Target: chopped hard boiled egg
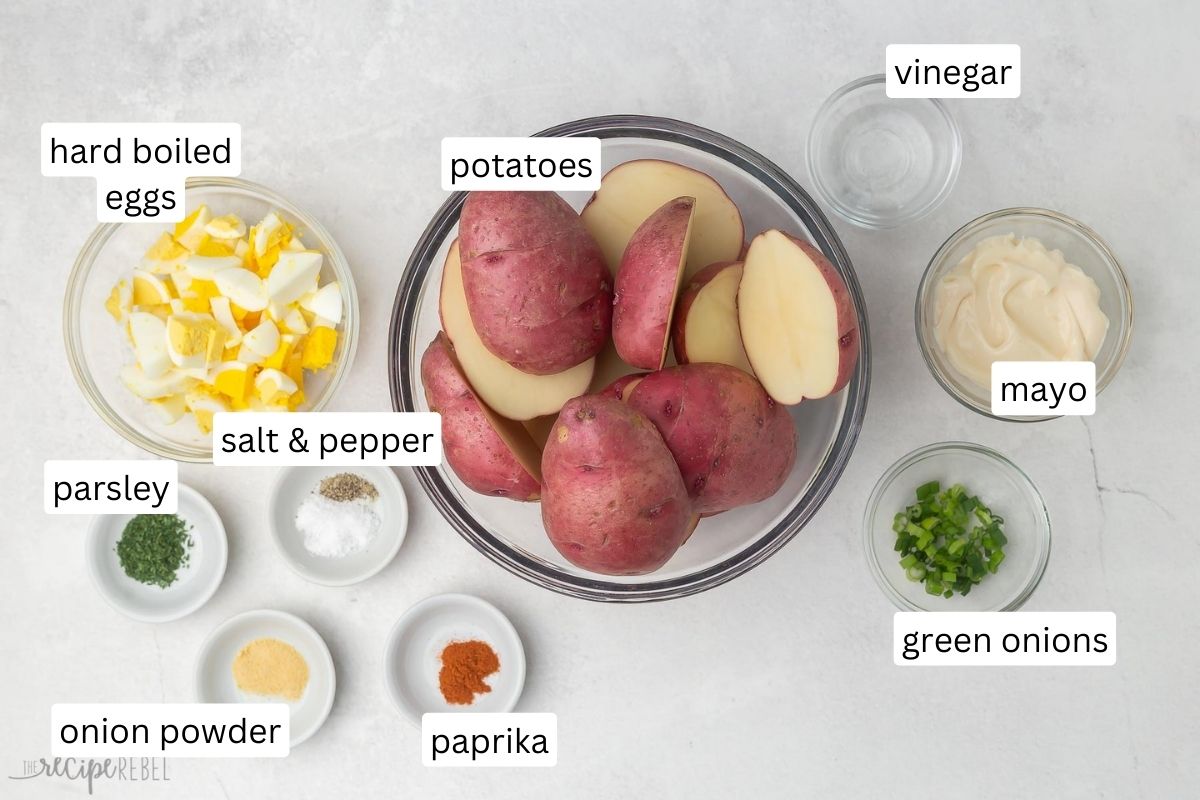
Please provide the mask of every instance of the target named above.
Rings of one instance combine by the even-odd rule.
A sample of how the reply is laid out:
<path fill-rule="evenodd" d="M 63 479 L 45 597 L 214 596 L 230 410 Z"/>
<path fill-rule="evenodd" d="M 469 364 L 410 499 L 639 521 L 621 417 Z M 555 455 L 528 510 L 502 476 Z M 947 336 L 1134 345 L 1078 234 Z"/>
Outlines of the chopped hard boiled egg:
<path fill-rule="evenodd" d="M 177 370 L 169 371 L 156 378 L 151 378 L 146 375 L 140 366 L 133 364 L 122 367 L 120 374 L 121 381 L 135 394 L 143 399 L 150 400 L 158 399 L 186 391 L 198 383 L 196 379 Z"/>
<path fill-rule="evenodd" d="M 257 367 L 238 361 L 226 361 L 219 365 L 215 371 L 213 385 L 218 392 L 227 397 L 235 404 L 244 404 L 248 398 L 250 390 Z"/>
<path fill-rule="evenodd" d="M 254 328 L 246 333 L 243 338 L 243 345 L 259 356 L 265 358 L 271 355 L 278 349 L 280 341 L 280 333 L 275 323 L 268 319 L 261 322 Z"/>
<path fill-rule="evenodd" d="M 323 258 L 320 253 L 312 251 L 290 251 L 282 254 L 268 276 L 266 283 L 267 294 L 272 302 L 279 304 L 289 304 L 294 303 L 310 292 L 316 291 Z"/>
<path fill-rule="evenodd" d="M 120 280 L 113 288 L 105 304 L 105 309 L 120 324 L 130 312 L 132 305 L 132 290 L 128 281 Z"/>
<path fill-rule="evenodd" d="M 260 311 L 266 308 L 268 301 L 267 293 L 261 278 L 253 272 L 240 267 L 225 269 L 215 274 L 214 281 L 219 291 L 233 303 L 250 312 Z"/>
<path fill-rule="evenodd" d="M 141 270 L 134 270 L 132 278 L 132 304 L 138 306 L 145 306 L 169 303 L 173 296 L 170 287 L 162 278 L 155 274 Z"/>
<path fill-rule="evenodd" d="M 226 337 L 225 347 L 241 344 L 243 333 L 234 316 L 229 298 L 219 294 L 209 298 L 209 304 L 213 318 L 225 329 Z"/>
<path fill-rule="evenodd" d="M 188 313 L 175 313 L 166 321 L 166 337 L 167 351 L 172 362 L 178 367 L 185 369 L 198 369 L 207 370 L 211 364 L 219 360 L 224 348 L 225 331 L 210 314 Z"/>
<path fill-rule="evenodd" d="M 192 255 L 186 260 L 186 269 L 191 278 L 195 279 L 212 280 L 222 271 L 243 266 L 240 258 L 233 255 L 212 256 Z"/>
<path fill-rule="evenodd" d="M 171 368 L 171 361 L 167 348 L 166 325 L 158 316 L 144 312 L 136 312 L 129 315 L 128 329 L 138 363 L 146 377 L 153 379 L 161 377 Z"/>
<path fill-rule="evenodd" d="M 213 425 L 213 417 L 216 413 L 232 410 L 231 404 L 224 398 L 205 387 L 196 386 L 185 395 L 185 401 L 187 408 L 191 412 L 200 430 L 205 433 L 211 433 Z"/>
<path fill-rule="evenodd" d="M 183 220 L 176 224 L 173 234 L 174 240 L 189 251 L 195 252 L 207 236 L 206 227 L 212 216 L 207 206 L 202 204 Z"/>
<path fill-rule="evenodd" d="M 230 214 L 214 218 L 206 224 L 205 230 L 208 235 L 216 239 L 225 240 L 238 240 L 245 236 L 247 230 L 244 222 L 237 215 Z"/>
<path fill-rule="evenodd" d="M 324 319 L 335 325 L 340 323 L 342 314 L 342 299 L 340 285 L 335 281 L 323 286 L 316 291 L 300 299 L 300 307 Z"/>
<path fill-rule="evenodd" d="M 163 424 L 174 424 L 187 417 L 204 433 L 212 432 L 213 415 L 225 411 L 297 409 L 304 404 L 305 371 L 321 370 L 333 362 L 343 310 L 339 283 L 319 284 L 323 255 L 306 247 L 291 225 L 274 211 L 251 228 L 235 214 L 215 217 L 203 204 L 153 243 L 141 261 L 114 285 L 103 306 L 125 331 L 135 361 L 121 368 L 120 377 L 131 393 L 146 401 Z"/>
<path fill-rule="evenodd" d="M 189 255 L 188 249 L 182 245 L 169 233 L 163 233 L 147 252 L 143 259 L 143 267 L 148 271 L 156 273 L 173 273 L 177 272 Z"/>
<path fill-rule="evenodd" d="M 290 396 L 298 391 L 298 387 L 295 381 L 289 376 L 277 369 L 266 368 L 262 370 L 255 378 L 255 389 L 261 401 L 268 405 L 277 405 L 286 404 Z"/>

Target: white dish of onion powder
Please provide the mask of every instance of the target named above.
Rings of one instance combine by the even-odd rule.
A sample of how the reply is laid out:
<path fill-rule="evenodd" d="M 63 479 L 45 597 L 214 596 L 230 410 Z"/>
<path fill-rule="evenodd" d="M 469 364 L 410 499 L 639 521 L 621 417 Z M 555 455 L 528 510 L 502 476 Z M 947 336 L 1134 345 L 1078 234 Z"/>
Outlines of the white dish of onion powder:
<path fill-rule="evenodd" d="M 394 472 L 388 467 L 363 467 L 349 468 L 304 466 L 283 468 L 278 475 L 270 498 L 269 520 L 272 537 L 286 563 L 303 578 L 322 585 L 343 586 L 361 582 L 381 571 L 395 556 L 404 541 L 408 522 L 408 508 L 402 485 Z"/>

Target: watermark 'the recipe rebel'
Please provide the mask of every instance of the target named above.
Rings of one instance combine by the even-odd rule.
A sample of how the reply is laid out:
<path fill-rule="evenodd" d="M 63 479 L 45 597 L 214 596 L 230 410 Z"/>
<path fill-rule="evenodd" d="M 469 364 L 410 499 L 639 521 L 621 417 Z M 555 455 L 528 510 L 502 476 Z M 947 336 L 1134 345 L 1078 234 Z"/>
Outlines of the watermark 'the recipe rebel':
<path fill-rule="evenodd" d="M 35 779 L 56 779 L 69 782 L 86 782 L 88 794 L 93 795 L 97 783 L 106 781 L 117 782 L 167 782 L 171 780 L 168 770 L 167 759 L 158 757 L 90 759 L 91 758 L 61 758 L 28 760 L 22 761 L 18 774 L 11 774 L 7 777 L 12 781 L 23 781 Z"/>

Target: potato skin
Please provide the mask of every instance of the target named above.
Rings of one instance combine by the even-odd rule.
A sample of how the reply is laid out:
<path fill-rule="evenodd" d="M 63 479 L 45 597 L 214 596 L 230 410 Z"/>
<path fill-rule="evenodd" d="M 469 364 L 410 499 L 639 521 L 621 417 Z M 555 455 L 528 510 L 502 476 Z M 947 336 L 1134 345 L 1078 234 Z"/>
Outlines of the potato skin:
<path fill-rule="evenodd" d="M 809 257 L 818 268 L 828 284 L 836 305 L 839 328 L 839 368 L 837 378 L 826 396 L 837 393 L 848 384 L 857 362 L 860 348 L 858 320 L 849 291 L 840 275 L 821 251 L 810 242 L 790 234 L 784 234 L 791 240 Z"/>
<path fill-rule="evenodd" d="M 638 381 L 648 373 L 636 372 L 618 378 L 599 391 L 597 394 L 619 400 L 624 400 L 630 384 Z"/>
<path fill-rule="evenodd" d="M 543 521 L 550 540 L 563 557 L 580 568 L 607 575 L 640 575 L 658 569 L 674 554 L 693 529 L 695 518 L 681 475 L 659 433 L 646 417 L 621 401 L 608 396 L 590 395 L 571 400 L 561 411 L 543 454 Z"/>
<path fill-rule="evenodd" d="M 683 268 L 696 200 L 691 197 L 680 197 L 668 201 L 641 224 L 633 234 L 622 257 L 615 281 L 612 327 L 613 340 L 618 353 L 625 362 L 640 369 L 660 369 L 663 363 L 670 333 L 670 325 Z"/>
<path fill-rule="evenodd" d="M 462 209 L 459 232 L 464 286 L 472 321 L 487 349 L 524 372 L 554 375 L 597 355 L 607 340 L 611 329 L 612 301 L 611 277 L 600 249 L 569 204 L 553 192 L 471 192 Z"/>
<path fill-rule="evenodd" d="M 735 367 L 713 363 L 695 363 L 666 369 L 646 376 L 638 383 L 625 402 L 644 414 L 655 424 L 675 459 L 697 512 L 708 515 L 767 499 L 783 485 L 795 462 L 797 434 L 793 420 L 785 408 L 770 398 L 756 379 Z"/>
<path fill-rule="evenodd" d="M 525 469 L 493 426 L 484 409 L 462 373 L 453 352 L 453 347 L 445 334 L 440 332 L 422 355 L 421 375 L 427 402 L 431 410 L 442 413 L 442 436 L 445 459 L 464 484 L 478 493 L 524 501 L 538 500 L 542 492 L 538 480 Z"/>

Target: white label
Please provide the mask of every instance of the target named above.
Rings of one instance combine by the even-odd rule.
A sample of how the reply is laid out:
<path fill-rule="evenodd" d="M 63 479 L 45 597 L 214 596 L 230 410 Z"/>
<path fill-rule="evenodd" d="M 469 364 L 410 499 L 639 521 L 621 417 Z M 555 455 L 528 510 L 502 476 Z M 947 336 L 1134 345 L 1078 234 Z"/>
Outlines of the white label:
<path fill-rule="evenodd" d="M 1012 362 L 999 361 L 992 364 L 991 385 L 991 413 L 996 416 L 1093 415 L 1096 407 L 1095 392 L 1095 363 L 1090 361 L 1058 361 Z"/>
<path fill-rule="evenodd" d="M 592 137 L 447 137 L 442 140 L 441 166 L 442 188 L 448 191 L 596 191 L 601 185 L 601 148 L 599 139 Z"/>
<path fill-rule="evenodd" d="M 255 413 L 221 412 L 214 415 L 213 463 L 218 466 L 289 466 L 298 465 L 359 466 L 438 466 L 442 460 L 441 416 L 434 412 L 286 412 Z"/>
<path fill-rule="evenodd" d="M 120 704 L 116 703 L 74 704 L 59 703 L 51 707 L 52 742 L 51 749 L 53 757 L 95 758 L 120 757 L 234 758 L 286 758 L 290 749 L 290 709 L 286 703 L 169 703 Z"/>
<path fill-rule="evenodd" d="M 172 460 L 47 460 L 44 465 L 44 511 L 49 514 L 172 514 L 178 510 L 178 463 Z"/>
<path fill-rule="evenodd" d="M 886 93 L 889 98 L 1015 98 L 1020 96 L 1021 71 L 1020 62 L 1020 46 L 1015 44 L 891 44 L 886 47 L 885 74 Z"/>
<path fill-rule="evenodd" d="M 184 182 L 190 176 L 235 176 L 241 173 L 240 142 L 241 129 L 238 123 L 44 123 L 41 128 L 41 167 L 43 176 L 95 177 L 97 182 L 97 218 L 101 222 L 178 222 L 185 216 Z"/>
<path fill-rule="evenodd" d="M 557 762 L 557 716 L 553 713 L 425 713 L 422 718 L 422 763 L 428 767 L 554 767 Z"/>
<path fill-rule="evenodd" d="M 1113 666 L 1116 662 L 1116 616 L 1112 612 L 898 612 L 894 616 L 894 664 L 901 666 Z"/>

